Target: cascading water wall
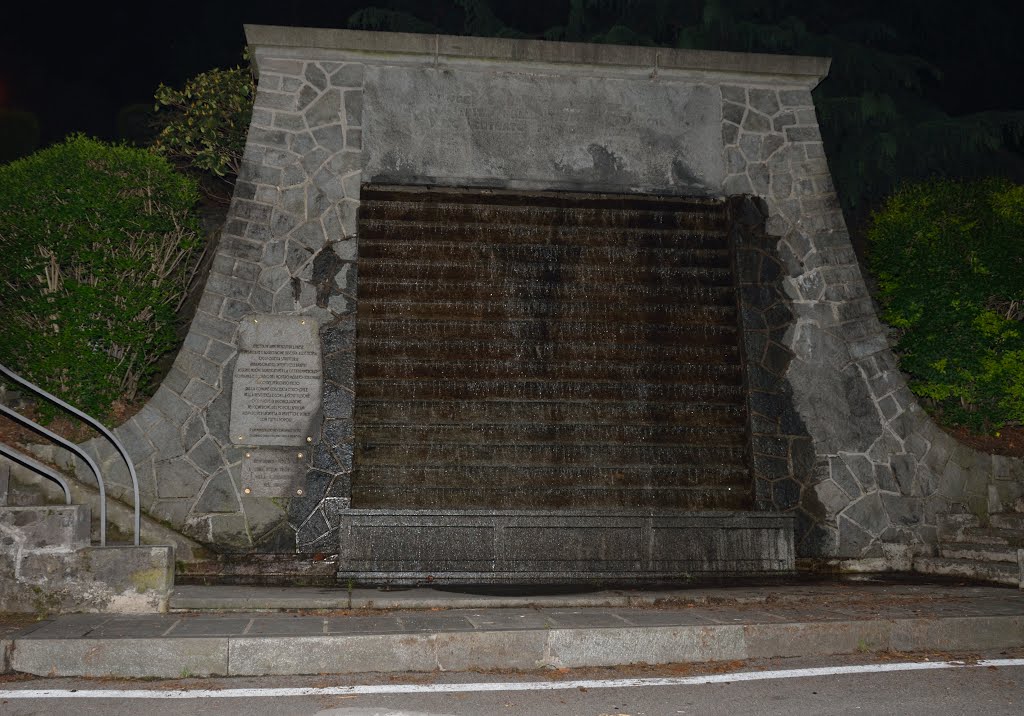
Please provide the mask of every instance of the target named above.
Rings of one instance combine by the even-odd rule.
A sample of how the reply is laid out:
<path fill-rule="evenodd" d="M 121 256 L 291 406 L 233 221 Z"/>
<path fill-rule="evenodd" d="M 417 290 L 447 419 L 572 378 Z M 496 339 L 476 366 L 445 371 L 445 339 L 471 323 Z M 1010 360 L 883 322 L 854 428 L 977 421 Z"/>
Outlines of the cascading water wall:
<path fill-rule="evenodd" d="M 727 235 L 725 203 L 715 200 L 570 193 L 543 193 L 363 186 L 360 205 L 359 309 L 356 348 L 355 454 L 352 493 L 353 508 L 744 510 L 753 506 L 735 280 Z"/>

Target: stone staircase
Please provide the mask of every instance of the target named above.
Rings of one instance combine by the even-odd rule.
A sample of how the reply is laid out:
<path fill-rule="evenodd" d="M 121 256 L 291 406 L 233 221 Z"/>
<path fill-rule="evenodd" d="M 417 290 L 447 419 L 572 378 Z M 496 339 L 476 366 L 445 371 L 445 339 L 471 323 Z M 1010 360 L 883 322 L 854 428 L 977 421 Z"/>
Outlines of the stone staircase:
<path fill-rule="evenodd" d="M 85 612 L 141 613 L 166 611 L 174 580 L 174 546 L 120 544 L 94 545 L 91 538 L 91 509 L 84 504 L 9 504 L 9 499 L 26 496 L 11 479 L 11 464 L 0 458 L 0 612 L 27 612 L 42 616 L 54 613 Z"/>
<path fill-rule="evenodd" d="M 1024 513 L 1014 512 L 989 514 L 987 527 L 977 516 L 970 514 L 947 515 L 940 518 L 938 555 L 916 557 L 913 564 L 914 571 L 922 573 L 960 577 L 1024 588 Z"/>
<path fill-rule="evenodd" d="M 364 187 L 361 199 L 353 507 L 492 509 L 599 509 L 750 510 L 752 487 L 747 458 L 746 409 L 740 354 L 735 283 L 726 235 L 724 204 L 698 199 Z"/>

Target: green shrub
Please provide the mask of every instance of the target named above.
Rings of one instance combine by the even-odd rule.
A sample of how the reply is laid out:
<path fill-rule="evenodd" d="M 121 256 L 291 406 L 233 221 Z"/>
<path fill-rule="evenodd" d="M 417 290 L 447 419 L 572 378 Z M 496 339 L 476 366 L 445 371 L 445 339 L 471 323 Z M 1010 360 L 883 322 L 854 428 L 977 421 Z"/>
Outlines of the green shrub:
<path fill-rule="evenodd" d="M 947 424 L 968 426 L 976 430 L 1024 421 L 1024 187 L 995 179 L 976 182 L 934 181 L 903 187 L 874 216 L 869 232 L 871 268 L 878 281 L 884 319 L 897 330 L 901 368 L 911 375 L 910 388 L 935 409 L 939 418 Z"/>
<path fill-rule="evenodd" d="M 157 151 L 191 168 L 233 183 L 241 162 L 254 101 L 254 84 L 250 69 L 237 67 L 232 69 L 215 69 L 202 73 L 191 79 L 179 90 L 161 84 L 155 94 L 158 126 L 162 127 L 153 145 Z"/>
<path fill-rule="evenodd" d="M 196 264 L 201 231 L 193 209 L 199 196 L 194 181 L 176 172 L 164 159 L 145 150 L 109 145 L 77 135 L 62 143 L 0 168 L 0 243 L 4 296 L 0 309 L 0 361 L 85 411 L 107 418 L 115 401 L 133 399 L 138 392 L 149 390 L 156 360 L 175 346 L 174 320 Z"/>

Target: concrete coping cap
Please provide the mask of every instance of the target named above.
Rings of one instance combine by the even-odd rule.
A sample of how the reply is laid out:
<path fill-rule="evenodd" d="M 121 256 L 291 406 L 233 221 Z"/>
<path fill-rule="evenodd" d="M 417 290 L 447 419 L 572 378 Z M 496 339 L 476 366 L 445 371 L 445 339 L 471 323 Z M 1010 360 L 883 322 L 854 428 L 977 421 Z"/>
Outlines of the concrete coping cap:
<path fill-rule="evenodd" d="M 436 64 L 451 60 L 496 62 L 514 64 L 566 65 L 641 70 L 653 75 L 663 71 L 675 71 L 745 76 L 763 81 L 786 80 L 791 84 L 813 87 L 827 75 L 832 59 L 822 57 L 728 52 L 720 51 L 476 37 L 258 25 L 246 24 L 244 30 L 257 66 L 261 55 L 274 50 L 285 50 L 285 56 L 309 58 L 326 55 L 325 59 L 338 53 L 363 56 L 369 55 L 416 58 L 422 63 Z"/>

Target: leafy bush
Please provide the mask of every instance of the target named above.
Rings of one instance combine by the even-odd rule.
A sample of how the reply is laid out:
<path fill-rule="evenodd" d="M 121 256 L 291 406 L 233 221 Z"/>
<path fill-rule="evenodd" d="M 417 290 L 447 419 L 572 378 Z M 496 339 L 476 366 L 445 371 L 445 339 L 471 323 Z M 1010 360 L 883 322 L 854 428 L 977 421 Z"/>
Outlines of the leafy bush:
<path fill-rule="evenodd" d="M 896 348 L 903 369 L 911 375 L 910 388 L 938 410 L 939 417 L 948 424 L 969 426 L 977 430 L 1024 420 L 1024 187 L 996 179 L 974 182 L 933 181 L 905 187 L 894 194 L 874 217 L 869 233 L 871 267 L 878 281 L 884 318 L 900 335 Z"/>
<path fill-rule="evenodd" d="M 251 116 L 254 94 L 253 78 L 249 69 L 236 67 L 232 69 L 215 69 L 202 73 L 191 79 L 179 90 L 161 84 L 155 93 L 157 116 L 161 129 L 153 146 L 157 151 L 194 169 L 211 174 L 232 183 L 237 174 L 242 157 Z"/>
<path fill-rule="evenodd" d="M 156 360 L 175 346 L 174 319 L 196 265 L 200 236 L 199 223 L 192 210 L 199 196 L 194 181 L 175 171 L 164 159 L 145 150 L 109 145 L 77 135 L 62 143 L 0 168 L 0 245 L 4 294 L 0 309 L 0 361 L 28 378 L 87 411 L 107 418 L 115 400 L 132 400 L 138 392 L 148 389 Z"/>

